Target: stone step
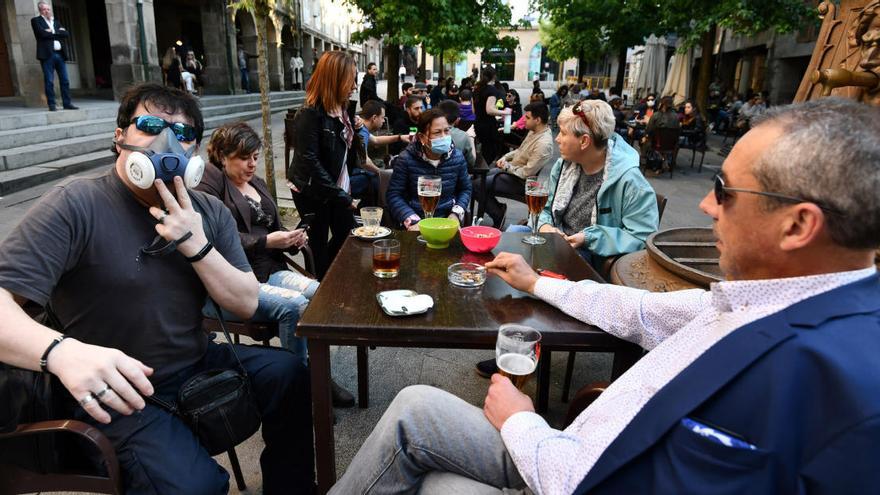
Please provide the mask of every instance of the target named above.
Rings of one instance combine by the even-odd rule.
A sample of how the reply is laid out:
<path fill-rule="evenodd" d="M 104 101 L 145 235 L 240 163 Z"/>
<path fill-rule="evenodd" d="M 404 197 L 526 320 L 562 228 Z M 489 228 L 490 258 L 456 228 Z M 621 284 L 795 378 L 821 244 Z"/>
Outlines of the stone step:
<path fill-rule="evenodd" d="M 115 124 L 111 123 L 105 123 L 106 127 L 87 135 L 55 140 L 50 142 L 30 144 L 7 149 L 0 151 L 0 171 L 14 170 L 38 164 L 97 151 L 103 148 L 109 149 Z M 258 104 L 247 111 L 221 114 L 205 118 L 205 125 L 207 129 L 215 128 L 227 122 L 243 121 L 258 117 L 261 113 Z M 272 107 L 273 113 L 277 111 L 283 111 L 301 104 L 302 98 L 290 98 L 274 102 Z"/>
<path fill-rule="evenodd" d="M 78 110 L 60 110 L 56 112 L 42 111 L 32 111 L 28 109 L 20 114 L 5 116 L 0 121 L 0 131 L 6 131 L 25 128 L 49 126 L 59 124 L 80 122 L 98 119 L 115 118 L 118 110 L 118 102 L 109 101 L 92 104 L 88 107 L 84 106 Z M 229 95 L 210 95 L 200 98 L 203 108 L 236 104 L 247 102 L 259 102 L 260 95 L 256 93 L 249 94 Z M 271 99 L 279 98 L 302 97 L 305 92 L 299 91 L 271 92 Z"/>
<path fill-rule="evenodd" d="M 0 131 L 0 150 L 16 148 L 39 143 L 54 143 L 66 139 L 104 133 L 112 133 L 116 126 L 116 113 L 110 117 L 98 118 L 76 122 L 67 122 L 29 127 Z M 231 103 L 215 104 L 221 102 L 216 99 L 204 102 L 209 104 L 202 108 L 204 118 L 251 111 L 259 111 L 260 105 L 259 100 L 238 98 Z M 301 103 L 304 98 L 301 94 L 274 94 L 271 103 L 274 108 L 287 108 Z"/>
<path fill-rule="evenodd" d="M 116 156 L 109 150 L 110 134 L 105 132 L 100 135 L 86 136 L 78 146 L 87 149 L 87 143 L 91 143 L 95 150 L 35 164 L 21 168 L 0 171 L 0 197 L 95 167 L 113 165 Z M 203 142 L 207 142 L 212 132 L 221 125 L 228 122 L 251 120 L 260 116 L 260 110 L 216 116 L 205 119 L 206 129 Z M 273 113 L 282 112 L 287 109 L 273 105 Z M 299 97 L 294 99 L 296 103 L 290 106 L 298 106 L 303 98 Z M 67 145 L 58 145 L 67 150 Z"/>

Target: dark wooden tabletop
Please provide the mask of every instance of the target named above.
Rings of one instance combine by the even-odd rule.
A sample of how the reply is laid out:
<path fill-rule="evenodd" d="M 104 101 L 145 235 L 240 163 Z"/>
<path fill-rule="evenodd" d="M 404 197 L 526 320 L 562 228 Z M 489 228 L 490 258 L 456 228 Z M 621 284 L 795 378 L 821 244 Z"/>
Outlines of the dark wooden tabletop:
<path fill-rule="evenodd" d="M 490 274 L 482 288 L 460 288 L 448 283 L 447 270 L 450 264 L 467 261 L 485 263 L 502 251 L 522 254 L 534 269 L 542 268 L 566 275 L 570 280 L 601 279 L 558 234 L 543 234 L 548 243 L 533 247 L 522 242 L 523 233 L 504 233 L 501 242 L 490 254 L 476 254 L 466 251 L 457 235 L 448 248 L 441 250 L 430 249 L 416 240 L 417 233 L 404 231 L 391 234 L 401 242 L 401 265 L 399 277 L 392 279 L 380 279 L 372 275 L 372 243 L 351 237 L 345 243 L 299 322 L 297 334 L 312 340 L 326 340 L 334 343 L 383 342 L 401 345 L 459 344 L 492 347 L 500 324 L 518 323 L 534 327 L 543 333 L 543 345 L 558 348 L 589 346 L 615 348 L 623 342 L 602 331 L 566 315 L 551 305 L 511 287 L 498 277 Z M 380 308 L 376 298 L 378 291 L 408 289 L 432 296 L 435 306 L 425 314 L 402 317 L 389 317 Z"/>

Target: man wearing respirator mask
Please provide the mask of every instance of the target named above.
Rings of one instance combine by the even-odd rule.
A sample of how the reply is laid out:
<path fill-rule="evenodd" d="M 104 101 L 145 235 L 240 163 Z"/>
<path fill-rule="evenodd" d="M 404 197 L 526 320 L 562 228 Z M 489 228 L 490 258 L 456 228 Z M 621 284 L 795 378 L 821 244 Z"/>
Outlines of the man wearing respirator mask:
<path fill-rule="evenodd" d="M 200 325 L 206 296 L 240 318 L 250 318 L 256 309 L 258 285 L 242 249 L 233 217 L 219 200 L 189 189 L 199 183 L 205 163 L 197 154 L 204 126 L 197 100 L 182 91 L 149 83 L 133 87 L 122 97 L 112 146 L 117 155 L 115 166 L 99 177 L 77 179 L 48 191 L 0 246 L 0 363 L 53 373 L 70 394 L 56 393 L 52 399 L 63 404 L 59 416 L 89 422 L 107 436 L 116 449 L 124 475 L 126 493 L 227 493 L 229 478 L 178 417 L 144 399 L 151 396 L 173 403 L 182 383 L 204 370 L 238 367 L 229 346 L 210 342 Z M 279 349 L 235 346 L 261 413 L 266 449 L 261 459 L 265 493 L 288 493 L 293 485 L 307 492 L 313 484 L 312 428 L 307 372 L 290 353 Z M 28 300 L 51 308 L 64 329 L 55 331 L 30 319 L 18 305 Z"/>

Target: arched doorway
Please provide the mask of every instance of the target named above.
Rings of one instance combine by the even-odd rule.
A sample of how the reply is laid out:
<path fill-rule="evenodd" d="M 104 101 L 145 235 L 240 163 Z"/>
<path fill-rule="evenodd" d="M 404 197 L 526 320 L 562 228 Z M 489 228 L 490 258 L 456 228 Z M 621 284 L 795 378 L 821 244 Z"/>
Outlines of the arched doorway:
<path fill-rule="evenodd" d="M 492 48 L 484 49 L 482 53 L 482 65 L 490 65 L 494 67 L 496 71 L 498 80 L 505 80 L 509 81 L 514 79 L 515 58 L 515 54 L 513 50 L 498 47 Z"/>
<path fill-rule="evenodd" d="M 528 80 L 532 81 L 539 77 L 539 76 L 542 71 L 541 65 L 542 57 L 542 44 L 537 42 L 530 52 L 528 66 Z"/>
<path fill-rule="evenodd" d="M 243 48 L 248 55 L 257 56 L 257 38 L 255 25 L 251 14 L 240 9 L 235 16 L 236 40 L 237 46 Z M 259 91 L 258 70 L 258 65 L 256 59 L 248 56 L 247 61 L 249 88 L 241 88 L 246 92 Z"/>

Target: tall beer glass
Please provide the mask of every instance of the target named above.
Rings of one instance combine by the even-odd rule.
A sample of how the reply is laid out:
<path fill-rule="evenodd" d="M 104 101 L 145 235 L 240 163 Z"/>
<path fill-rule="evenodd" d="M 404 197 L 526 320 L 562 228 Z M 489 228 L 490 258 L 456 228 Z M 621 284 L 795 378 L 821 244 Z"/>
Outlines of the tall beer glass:
<path fill-rule="evenodd" d="M 426 218 L 432 218 L 435 210 L 439 203 L 442 190 L 442 178 L 438 176 L 418 176 L 417 188 L 420 204 Z M 427 242 L 420 234 L 417 238 L 420 242 Z"/>
<path fill-rule="evenodd" d="M 501 374 L 509 378 L 518 389 L 522 389 L 536 368 L 539 359 L 541 334 L 533 328 L 516 324 L 505 324 L 500 327 L 496 343 L 496 363 Z"/>
<path fill-rule="evenodd" d="M 523 242 L 532 245 L 538 245 L 546 243 L 546 239 L 538 235 L 537 230 L 538 217 L 548 201 L 549 191 L 547 185 L 536 176 L 528 176 L 525 182 L 525 190 L 530 220 L 532 223 L 532 234 L 523 238 Z"/>

